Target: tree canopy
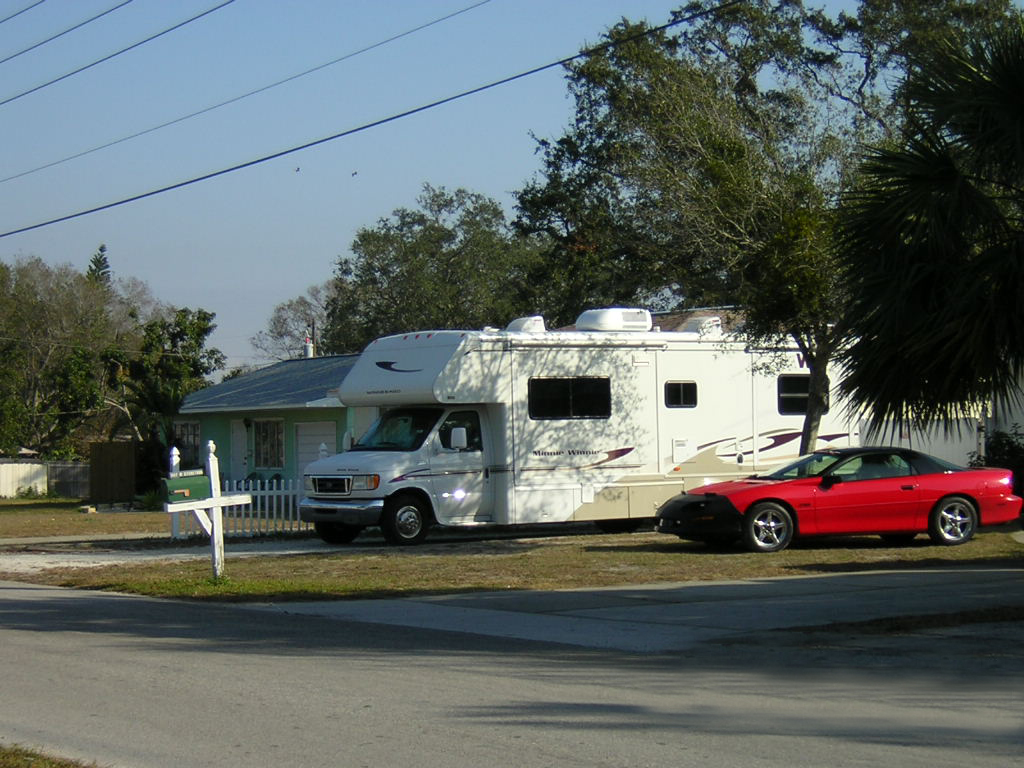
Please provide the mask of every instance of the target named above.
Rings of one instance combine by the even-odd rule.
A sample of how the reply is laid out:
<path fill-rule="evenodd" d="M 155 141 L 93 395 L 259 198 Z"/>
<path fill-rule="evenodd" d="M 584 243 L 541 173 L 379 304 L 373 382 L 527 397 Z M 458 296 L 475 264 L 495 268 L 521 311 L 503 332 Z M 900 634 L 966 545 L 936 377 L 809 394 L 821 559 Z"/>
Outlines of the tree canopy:
<path fill-rule="evenodd" d="M 155 301 L 144 284 L 134 280 L 115 280 L 105 250 L 101 245 L 85 274 L 67 265 L 51 266 L 36 258 L 21 258 L 10 264 L 0 262 L 0 346 L 6 363 L 0 371 L 0 451 L 10 454 L 27 447 L 48 457 L 84 455 L 89 440 L 104 440 L 119 434 L 145 438 L 153 417 L 164 419 L 176 413 L 182 396 L 206 383 L 204 378 L 223 362 L 219 352 L 204 347 L 214 316 L 201 310 L 171 310 Z M 157 391 L 171 396 L 146 398 Z"/>
<path fill-rule="evenodd" d="M 1000 32 L 960 42 L 952 37 L 931 50 L 920 51 L 903 87 L 907 111 L 906 129 L 898 145 L 874 149 L 863 163 L 863 184 L 846 199 L 843 255 L 853 293 L 845 387 L 857 404 L 869 408 L 876 421 L 938 418 L 948 421 L 972 413 L 994 395 L 1017 398 L 1024 366 L 1024 325 L 1019 310 L 1024 294 L 1024 28 L 1019 21 Z"/>
<path fill-rule="evenodd" d="M 275 307 L 268 321 L 266 329 L 256 334 L 251 340 L 253 348 L 267 358 L 274 360 L 284 360 L 296 358 L 302 354 L 307 337 L 316 336 L 328 325 L 328 302 L 330 301 L 332 281 L 323 284 L 310 286 L 304 295 L 282 302 Z"/>
<path fill-rule="evenodd" d="M 359 351 L 376 337 L 410 330 L 479 327 L 507 322 L 531 307 L 530 292 L 525 276 L 540 256 L 535 238 L 518 235 L 510 229 L 500 204 L 484 196 L 461 189 L 452 192 L 425 184 L 416 209 L 399 208 L 375 226 L 359 230 L 351 247 L 352 255 L 339 258 L 328 313 L 328 327 L 323 337 L 325 349 L 336 352 Z"/>

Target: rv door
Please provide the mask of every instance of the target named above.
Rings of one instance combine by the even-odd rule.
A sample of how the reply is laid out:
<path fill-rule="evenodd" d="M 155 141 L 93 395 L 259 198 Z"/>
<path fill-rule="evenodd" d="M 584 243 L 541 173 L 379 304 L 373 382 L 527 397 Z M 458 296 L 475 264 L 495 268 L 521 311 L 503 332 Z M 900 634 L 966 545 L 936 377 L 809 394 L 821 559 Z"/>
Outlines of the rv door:
<path fill-rule="evenodd" d="M 492 496 L 491 484 L 486 468 L 483 434 L 479 412 L 472 410 L 460 410 L 448 413 L 438 431 L 435 450 L 431 458 L 431 474 L 438 521 L 444 523 L 479 522 L 491 520 Z"/>

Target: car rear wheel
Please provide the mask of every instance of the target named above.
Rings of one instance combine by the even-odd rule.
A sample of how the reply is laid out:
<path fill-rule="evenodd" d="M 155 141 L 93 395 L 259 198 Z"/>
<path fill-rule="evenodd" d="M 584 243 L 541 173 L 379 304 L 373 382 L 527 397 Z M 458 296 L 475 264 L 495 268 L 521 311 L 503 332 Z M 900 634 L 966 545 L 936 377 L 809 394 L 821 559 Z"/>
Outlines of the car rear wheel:
<path fill-rule="evenodd" d="M 978 520 L 977 513 L 972 502 L 967 498 L 960 496 L 949 496 L 940 500 L 933 509 L 929 518 L 929 536 L 935 544 L 950 546 L 964 544 L 972 538 L 978 526 Z"/>
<path fill-rule="evenodd" d="M 331 544 L 347 544 L 352 542 L 359 534 L 363 530 L 360 526 L 329 522 L 317 522 L 313 525 L 317 534 L 324 542 Z"/>
<path fill-rule="evenodd" d="M 385 539 L 390 545 L 412 545 L 420 543 L 426 538 L 431 519 L 425 503 L 412 495 L 399 495 L 389 499 L 385 505 L 381 522 L 381 528 Z"/>
<path fill-rule="evenodd" d="M 743 541 L 748 550 L 754 552 L 775 552 L 783 550 L 791 543 L 795 530 L 794 521 L 789 511 L 781 505 L 773 502 L 761 502 L 750 508 L 743 517 Z"/>

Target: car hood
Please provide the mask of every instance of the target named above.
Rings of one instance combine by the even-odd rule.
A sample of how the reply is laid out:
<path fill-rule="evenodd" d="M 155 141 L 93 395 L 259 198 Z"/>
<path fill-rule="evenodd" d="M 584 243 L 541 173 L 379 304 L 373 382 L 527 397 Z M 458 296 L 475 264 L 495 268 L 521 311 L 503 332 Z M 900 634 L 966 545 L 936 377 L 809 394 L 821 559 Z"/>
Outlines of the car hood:
<path fill-rule="evenodd" d="M 738 480 L 731 480 L 695 487 L 686 492 L 691 495 L 701 495 L 705 494 L 728 495 L 735 492 L 744 491 L 754 487 L 772 485 L 776 485 L 784 481 L 775 480 L 760 478 L 746 478 Z"/>

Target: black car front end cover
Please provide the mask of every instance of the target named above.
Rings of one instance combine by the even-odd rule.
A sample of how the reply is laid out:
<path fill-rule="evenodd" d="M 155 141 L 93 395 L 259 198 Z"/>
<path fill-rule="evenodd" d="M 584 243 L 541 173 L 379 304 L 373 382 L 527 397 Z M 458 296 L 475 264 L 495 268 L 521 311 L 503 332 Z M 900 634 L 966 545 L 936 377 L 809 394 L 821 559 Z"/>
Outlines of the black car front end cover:
<path fill-rule="evenodd" d="M 727 497 L 714 494 L 684 493 L 671 498 L 660 507 L 657 513 L 656 530 L 661 533 L 676 535 L 681 538 L 699 540 L 719 539 L 739 536 L 741 532 L 740 523 L 740 513 Z"/>

